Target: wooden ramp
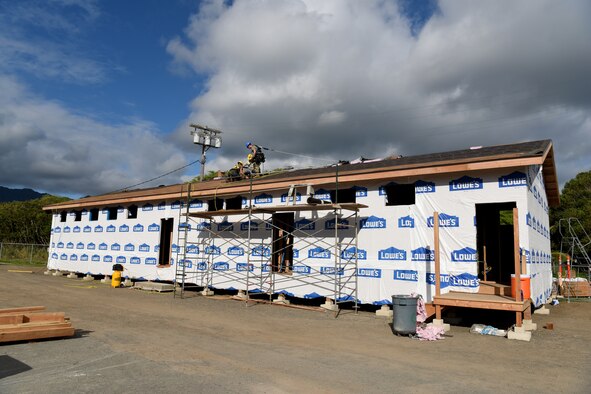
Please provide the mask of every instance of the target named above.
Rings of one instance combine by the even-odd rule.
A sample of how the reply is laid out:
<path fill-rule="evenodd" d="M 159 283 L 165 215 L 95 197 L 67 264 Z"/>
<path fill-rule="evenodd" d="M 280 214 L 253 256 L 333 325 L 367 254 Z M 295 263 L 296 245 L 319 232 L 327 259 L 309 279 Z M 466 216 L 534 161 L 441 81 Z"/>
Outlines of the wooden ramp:
<path fill-rule="evenodd" d="M 62 337 L 69 337 L 73 336 L 75 331 L 64 312 L 44 312 L 45 306 L 28 307 L 0 309 L 0 343 Z"/>

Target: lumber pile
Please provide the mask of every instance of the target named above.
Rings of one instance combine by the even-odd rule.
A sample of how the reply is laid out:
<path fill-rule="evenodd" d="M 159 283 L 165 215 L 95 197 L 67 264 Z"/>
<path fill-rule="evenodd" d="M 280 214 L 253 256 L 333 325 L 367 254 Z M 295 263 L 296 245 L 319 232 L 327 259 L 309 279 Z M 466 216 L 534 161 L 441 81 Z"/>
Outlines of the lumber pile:
<path fill-rule="evenodd" d="M 45 312 L 45 306 L 33 306 L 29 307 L 0 309 L 0 343 L 62 337 L 69 337 L 73 336 L 75 331 L 64 312 Z"/>
<path fill-rule="evenodd" d="M 572 297 L 591 297 L 591 287 L 588 281 L 583 278 L 575 278 L 577 279 L 564 280 L 562 286 L 562 295 Z"/>

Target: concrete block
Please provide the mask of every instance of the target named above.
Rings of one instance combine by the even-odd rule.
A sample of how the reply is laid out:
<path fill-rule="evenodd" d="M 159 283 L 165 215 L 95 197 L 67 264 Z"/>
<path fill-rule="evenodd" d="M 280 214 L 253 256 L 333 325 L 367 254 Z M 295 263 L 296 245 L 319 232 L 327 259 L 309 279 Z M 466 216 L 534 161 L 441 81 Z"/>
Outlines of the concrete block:
<path fill-rule="evenodd" d="M 131 279 L 127 278 L 122 282 L 122 286 L 127 287 L 132 287 L 133 285 L 133 283 Z"/>
<path fill-rule="evenodd" d="M 389 318 L 389 319 L 393 318 L 393 311 L 391 310 L 389 305 L 382 305 L 380 309 L 376 311 L 376 317 L 382 317 Z"/>
<path fill-rule="evenodd" d="M 214 295 L 214 291 L 206 288 L 205 289 L 201 291 L 201 295 L 206 296 L 212 296 Z"/>
<path fill-rule="evenodd" d="M 432 325 L 438 327 L 443 327 L 445 332 L 449 332 L 451 329 L 451 328 L 450 324 L 444 323 L 443 319 L 433 319 L 432 323 L 427 324 L 430 325 Z"/>
<path fill-rule="evenodd" d="M 339 309 L 338 305 L 334 304 L 333 300 L 329 298 L 326 298 L 325 303 L 320 305 L 320 307 L 330 311 L 338 311 Z"/>
<path fill-rule="evenodd" d="M 284 294 L 279 294 L 277 299 L 273 300 L 273 303 L 289 305 L 290 303 L 290 301 L 286 299 Z"/>
<path fill-rule="evenodd" d="M 540 308 L 535 310 L 534 313 L 534 314 L 545 315 L 549 315 L 550 313 L 550 311 L 545 305 Z"/>
<path fill-rule="evenodd" d="M 107 284 L 111 284 L 111 276 L 106 274 L 104 278 L 99 281 L 102 283 Z"/>
<path fill-rule="evenodd" d="M 509 330 L 507 334 L 507 338 L 513 340 L 530 341 L 532 333 L 530 331 L 526 331 L 523 326 L 521 327 L 514 327 L 513 329 Z"/>
<path fill-rule="evenodd" d="M 58 270 L 57 270 L 51 275 L 55 276 L 59 276 L 60 277 L 64 275 L 64 273 Z"/>
<path fill-rule="evenodd" d="M 174 285 L 173 284 L 158 282 L 154 282 L 148 281 L 146 282 L 137 282 L 134 286 L 134 288 L 147 291 L 167 292 L 175 290 L 174 289 Z"/>
<path fill-rule="evenodd" d="M 81 279 L 84 281 L 94 281 L 94 277 L 92 275 L 88 274 L 86 275 Z"/>
<path fill-rule="evenodd" d="M 246 292 L 245 294 L 244 290 L 239 290 L 235 297 L 240 299 L 245 300 L 247 299 Z"/>
<path fill-rule="evenodd" d="M 537 324 L 535 323 L 530 319 L 524 319 L 522 325 L 523 328 L 527 331 L 533 331 L 537 330 Z"/>
<path fill-rule="evenodd" d="M 44 270 L 44 275 L 51 275 L 54 273 L 50 270 L 46 270 L 45 272 Z"/>
<path fill-rule="evenodd" d="M 68 274 L 67 277 L 67 278 L 74 279 L 78 279 L 78 275 L 76 273 L 72 272 Z"/>

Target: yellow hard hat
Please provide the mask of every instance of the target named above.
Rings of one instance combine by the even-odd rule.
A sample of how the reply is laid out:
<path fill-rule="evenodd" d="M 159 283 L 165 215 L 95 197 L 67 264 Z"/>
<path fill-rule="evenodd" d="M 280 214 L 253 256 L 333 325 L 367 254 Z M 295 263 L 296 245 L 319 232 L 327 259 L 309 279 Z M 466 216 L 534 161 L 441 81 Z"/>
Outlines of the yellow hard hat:
<path fill-rule="evenodd" d="M 242 166 L 244 164 L 240 161 L 238 161 L 237 164 L 238 166 Z"/>
<path fill-rule="evenodd" d="M 248 154 L 247 157 L 248 161 L 252 161 L 253 155 L 252 154 Z"/>

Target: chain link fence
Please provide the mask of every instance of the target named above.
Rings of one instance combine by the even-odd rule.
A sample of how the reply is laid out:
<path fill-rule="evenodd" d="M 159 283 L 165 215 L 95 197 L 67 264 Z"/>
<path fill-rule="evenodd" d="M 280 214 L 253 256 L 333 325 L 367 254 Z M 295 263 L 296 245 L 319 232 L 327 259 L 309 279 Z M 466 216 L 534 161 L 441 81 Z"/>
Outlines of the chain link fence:
<path fill-rule="evenodd" d="M 47 264 L 48 258 L 48 253 L 49 245 L 37 244 L 12 243 L 0 242 L 0 263 L 5 263 L 23 265 L 28 265 L 43 266 Z"/>

